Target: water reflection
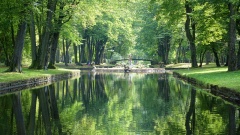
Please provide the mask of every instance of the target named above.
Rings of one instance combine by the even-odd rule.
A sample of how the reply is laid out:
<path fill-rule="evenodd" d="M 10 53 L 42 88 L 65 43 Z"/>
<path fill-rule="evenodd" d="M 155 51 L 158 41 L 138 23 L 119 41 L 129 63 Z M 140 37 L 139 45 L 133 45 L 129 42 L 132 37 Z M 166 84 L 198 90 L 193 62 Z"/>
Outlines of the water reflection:
<path fill-rule="evenodd" d="M 46 135 L 57 134 L 72 134 L 76 135 L 83 134 L 148 134 L 160 134 L 164 135 L 181 134 L 231 134 L 229 135 L 239 134 L 239 107 L 229 104 L 218 98 L 189 86 L 167 74 L 124 74 L 120 73 L 112 74 L 108 74 L 84 73 L 80 78 L 58 82 L 54 84 L 40 88 L 18 92 L 13 94 L 0 97 L 0 103 L 1 107 L 0 114 L 0 134 L 28 134 L 33 135 L 48 134 Z"/>

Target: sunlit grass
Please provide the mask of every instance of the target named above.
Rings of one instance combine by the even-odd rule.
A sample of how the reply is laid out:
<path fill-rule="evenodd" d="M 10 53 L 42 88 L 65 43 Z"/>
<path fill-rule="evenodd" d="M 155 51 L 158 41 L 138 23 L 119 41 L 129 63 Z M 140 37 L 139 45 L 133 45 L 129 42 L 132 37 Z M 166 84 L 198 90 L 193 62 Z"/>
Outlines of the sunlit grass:
<path fill-rule="evenodd" d="M 183 75 L 198 74 L 215 73 L 213 72 L 226 72 L 227 70 L 227 68 L 225 67 L 219 68 L 205 67 L 203 68 L 192 68 L 180 70 L 178 72 L 183 74 Z"/>
<path fill-rule="evenodd" d="M 170 64 L 166 65 L 166 68 L 186 68 L 191 67 L 191 63 L 178 63 L 176 64 Z"/>
<path fill-rule="evenodd" d="M 208 83 L 209 84 L 217 85 L 220 87 L 225 87 L 233 89 L 239 92 L 240 92 L 240 71 L 229 72 L 227 71 L 227 67 L 221 67 L 219 68 L 211 66 L 206 66 L 202 68 L 193 68 L 181 70 L 177 70 L 176 72 L 189 77 L 194 78 L 206 84 Z"/>
<path fill-rule="evenodd" d="M 0 69 L 0 82 L 9 82 L 14 81 L 27 79 L 39 77 L 49 76 L 59 74 L 70 72 L 71 72 L 71 70 L 57 69 L 40 70 L 35 70 L 31 69 L 23 68 L 23 73 L 8 72 L 4 72 L 8 68 L 2 67 Z"/>

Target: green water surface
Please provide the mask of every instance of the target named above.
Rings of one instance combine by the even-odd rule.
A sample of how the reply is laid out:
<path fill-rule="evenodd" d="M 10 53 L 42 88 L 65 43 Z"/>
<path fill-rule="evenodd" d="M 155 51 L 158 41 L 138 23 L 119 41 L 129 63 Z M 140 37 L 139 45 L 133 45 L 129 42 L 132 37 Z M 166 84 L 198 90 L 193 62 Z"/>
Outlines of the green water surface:
<path fill-rule="evenodd" d="M 17 134 L 33 134 L 40 135 L 51 134 L 56 135 L 60 134 L 67 135 L 154 135 L 183 135 L 187 134 L 202 135 L 239 134 L 239 106 L 231 104 L 210 94 L 204 90 L 197 89 L 167 74 L 143 74 L 131 73 L 127 74 L 121 73 L 96 73 L 91 72 L 83 74 L 78 78 L 59 82 L 40 88 L 28 90 L 24 90 L 20 92 L 0 96 L 0 134 L 8 135 Z"/>

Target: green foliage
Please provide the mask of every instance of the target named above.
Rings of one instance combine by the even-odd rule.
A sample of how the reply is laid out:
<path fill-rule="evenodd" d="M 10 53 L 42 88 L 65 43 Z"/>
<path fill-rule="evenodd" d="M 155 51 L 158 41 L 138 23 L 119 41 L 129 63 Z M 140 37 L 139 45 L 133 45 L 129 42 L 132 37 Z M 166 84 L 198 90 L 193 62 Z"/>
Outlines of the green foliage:
<path fill-rule="evenodd" d="M 225 4 L 215 4 L 215 5 L 207 3 L 201 4 L 203 5 L 197 4 L 195 7 L 195 9 L 193 13 L 193 17 L 194 17 L 197 23 L 197 38 L 196 43 L 203 45 L 208 45 L 212 42 L 217 42 L 224 41 L 224 39 L 226 43 L 225 35 L 227 34 L 227 22 L 222 21 L 226 19 L 227 19 L 226 12 L 227 14 L 227 9 L 219 11 L 219 9 L 224 9 Z"/>
<path fill-rule="evenodd" d="M 137 37 L 135 49 L 137 50 L 135 55 L 137 56 L 137 53 L 138 51 L 143 52 L 144 52 L 147 57 L 153 58 L 153 56 L 157 56 L 157 47 L 158 33 L 157 29 L 158 25 L 158 22 L 154 19 L 156 10 L 156 8 L 150 11 L 148 8 L 148 4 L 147 6 L 148 1 L 144 1 L 143 3 L 138 3 L 139 7 L 137 11 L 139 13 L 137 14 L 139 18 L 137 19 L 140 19 L 135 22 L 135 31 L 138 32 Z M 138 56 L 138 57 L 142 57 L 140 56 Z"/>
<path fill-rule="evenodd" d="M 112 60 L 118 60 L 122 59 L 122 56 L 119 54 L 115 52 L 114 52 L 112 56 Z"/>
<path fill-rule="evenodd" d="M 216 51 L 224 53 L 227 49 L 224 45 L 227 41 L 229 15 L 228 6 L 229 1 L 223 0 L 196 0 L 192 1 L 180 0 L 133 0 L 129 1 L 123 0 L 72 0 L 66 1 L 58 0 L 52 23 L 53 23 L 52 32 L 60 31 L 61 38 L 69 41 L 73 44 L 81 45 L 85 40 L 86 32 L 93 40 L 93 47 L 97 47 L 97 40 L 104 40 L 104 54 L 109 50 L 113 50 L 124 58 L 130 54 L 136 57 L 143 57 L 161 61 L 158 52 L 158 46 L 161 38 L 167 35 L 171 36 L 170 45 L 170 49 L 168 58 L 170 63 L 185 59 L 189 60 L 189 44 L 184 30 L 186 17 L 185 2 L 189 2 L 193 12 L 189 14 L 196 24 L 196 38 L 195 42 L 199 53 L 203 48 L 209 50 L 210 43 L 222 43 L 222 46 Z M 48 1 L 44 0 L 40 2 L 30 0 L 18 2 L 3 0 L 0 5 L 1 18 L 0 23 L 0 61 L 5 61 L 11 58 L 18 24 L 22 16 L 20 12 L 28 11 L 26 18 L 28 23 L 30 20 L 30 12 L 34 13 L 37 38 L 37 44 L 41 43 L 43 28 L 47 13 L 47 5 Z M 32 60 L 28 55 L 32 48 L 29 46 L 30 36 L 27 35 L 23 54 L 24 60 L 23 64 L 28 63 Z M 231 0 L 234 4 L 238 4 L 239 0 Z M 89 50 L 85 48 L 86 56 Z M 62 17 L 59 24 L 57 20 Z M 72 56 L 73 51 L 69 50 Z M 181 50 L 182 54 L 179 53 Z M 58 25 L 63 24 L 63 26 Z"/>
<path fill-rule="evenodd" d="M 61 31 L 61 36 L 65 39 L 69 40 L 71 43 L 80 44 L 81 42 L 81 36 L 79 36 L 80 34 L 75 28 L 71 21 L 69 22 L 64 24 Z"/>
<path fill-rule="evenodd" d="M 62 109 L 60 112 L 61 121 L 64 121 L 64 124 L 62 126 L 64 127 L 63 130 L 64 128 L 63 132 L 68 132 L 73 129 L 74 129 L 76 123 L 79 123 L 77 121 L 76 119 L 77 115 L 76 117 L 77 112 L 81 111 L 83 108 L 82 103 L 80 102 L 76 102 L 72 104 L 67 107 L 65 107 L 63 111 Z M 78 131 L 78 128 L 75 129 Z M 75 124 L 75 122 L 72 121 L 76 121 L 76 122 Z M 60 101 L 63 102 L 65 101 Z M 90 122 L 89 123 L 90 125 Z"/>

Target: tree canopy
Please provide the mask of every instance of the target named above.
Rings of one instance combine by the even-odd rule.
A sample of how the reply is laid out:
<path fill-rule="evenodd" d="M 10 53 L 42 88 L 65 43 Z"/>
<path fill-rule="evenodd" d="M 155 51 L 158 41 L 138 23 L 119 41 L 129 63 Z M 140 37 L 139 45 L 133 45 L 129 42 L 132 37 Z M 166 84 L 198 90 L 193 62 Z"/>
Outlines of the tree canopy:
<path fill-rule="evenodd" d="M 3 0 L 0 6 L 1 16 L 0 25 L 0 61 L 9 67 L 8 71 L 13 72 L 22 72 L 22 64 L 27 65 L 31 68 L 38 69 L 55 68 L 55 62 L 64 62 L 66 66 L 71 62 L 75 62 L 76 64 L 93 63 L 97 64 L 106 63 L 117 59 L 126 58 L 130 55 L 135 58 L 141 58 L 150 59 L 167 64 L 171 63 L 188 62 L 192 63 L 192 67 L 196 67 L 201 66 L 203 62 L 215 61 L 217 66 L 226 65 L 229 71 L 233 71 L 240 68 L 240 51 L 238 50 L 240 45 L 239 38 L 240 29 L 239 26 L 240 15 L 239 8 L 240 0 L 196 0 L 192 1 L 188 0 L 113 0 L 104 0 L 100 1 L 96 0 L 73 0 L 65 1 L 49 0 L 33 1 L 35 0 L 19 1 Z"/>

